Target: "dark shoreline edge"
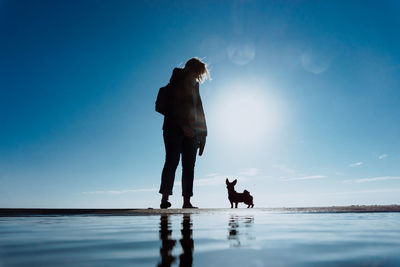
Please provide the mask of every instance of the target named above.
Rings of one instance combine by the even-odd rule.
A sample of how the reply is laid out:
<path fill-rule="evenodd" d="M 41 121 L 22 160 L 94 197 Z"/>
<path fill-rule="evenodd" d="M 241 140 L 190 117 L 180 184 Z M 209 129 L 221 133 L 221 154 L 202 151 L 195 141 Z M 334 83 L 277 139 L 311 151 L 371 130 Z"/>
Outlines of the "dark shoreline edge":
<path fill-rule="evenodd" d="M 209 208 L 203 209 L 154 209 L 150 208 L 146 209 L 78 209 L 28 208 L 0 208 L 0 217 L 12 217 L 35 216 L 68 216 L 72 215 L 89 216 L 138 216 L 149 215 L 172 214 L 194 214 L 209 213 L 232 212 L 259 212 L 282 213 L 365 213 L 388 212 L 400 212 L 400 205 L 353 205 L 350 206 L 311 207 L 263 208 L 246 209 L 246 208 L 233 209 L 225 208 L 217 208 L 213 209 Z"/>

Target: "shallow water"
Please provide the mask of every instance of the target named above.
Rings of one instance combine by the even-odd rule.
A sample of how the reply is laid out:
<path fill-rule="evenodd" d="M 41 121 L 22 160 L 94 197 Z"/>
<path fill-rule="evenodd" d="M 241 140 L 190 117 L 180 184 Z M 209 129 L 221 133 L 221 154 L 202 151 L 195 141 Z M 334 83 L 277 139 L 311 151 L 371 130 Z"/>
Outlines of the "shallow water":
<path fill-rule="evenodd" d="M 316 214 L 298 213 L 271 213 L 245 209 L 226 212 L 202 212 L 198 214 L 175 215 L 123 216 L 66 216 L 6 217 L 0 218 L 0 266 L 170 266 L 352 266 L 356 265 L 369 266 L 400 266 L 400 213 L 320 213 Z"/>

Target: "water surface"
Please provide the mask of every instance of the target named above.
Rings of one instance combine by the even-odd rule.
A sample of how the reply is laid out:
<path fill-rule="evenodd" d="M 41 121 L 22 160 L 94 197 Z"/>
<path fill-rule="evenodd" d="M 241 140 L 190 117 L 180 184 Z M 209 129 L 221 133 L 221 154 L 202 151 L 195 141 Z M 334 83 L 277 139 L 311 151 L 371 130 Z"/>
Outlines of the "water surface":
<path fill-rule="evenodd" d="M 219 212 L 201 212 L 197 214 L 130 216 L 40 216 L 18 217 L 0 217 L 0 266 L 164 266 L 355 266 L 400 266 L 400 213 L 278 213 L 244 209 Z"/>

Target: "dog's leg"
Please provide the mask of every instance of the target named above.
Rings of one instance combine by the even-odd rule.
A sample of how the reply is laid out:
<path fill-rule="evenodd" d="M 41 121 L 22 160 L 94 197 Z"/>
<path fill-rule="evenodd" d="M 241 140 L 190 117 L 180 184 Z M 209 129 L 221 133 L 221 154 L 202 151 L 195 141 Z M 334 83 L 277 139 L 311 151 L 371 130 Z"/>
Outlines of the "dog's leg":
<path fill-rule="evenodd" d="M 250 206 L 249 204 L 247 208 L 250 208 Z"/>
<path fill-rule="evenodd" d="M 235 208 L 238 208 L 238 202 L 235 203 Z"/>
<path fill-rule="evenodd" d="M 230 201 L 231 205 L 231 208 L 233 208 L 233 203 L 234 202 Z"/>

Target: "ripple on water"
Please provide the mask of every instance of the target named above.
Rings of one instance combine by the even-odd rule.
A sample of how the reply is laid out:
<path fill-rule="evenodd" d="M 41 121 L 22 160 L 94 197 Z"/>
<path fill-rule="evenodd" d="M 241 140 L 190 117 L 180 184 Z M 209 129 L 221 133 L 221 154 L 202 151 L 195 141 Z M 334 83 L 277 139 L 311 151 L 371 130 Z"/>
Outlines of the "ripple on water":
<path fill-rule="evenodd" d="M 73 216 L 0 218 L 0 266 L 52 266 L 56 265 L 103 266 L 158 266 L 172 266 L 182 264 L 186 266 L 238 266 L 305 265 L 400 265 L 400 213 L 345 213 L 323 214 L 285 213 L 270 213 L 241 210 L 237 211 L 204 213 L 189 215 L 137 216 Z"/>

